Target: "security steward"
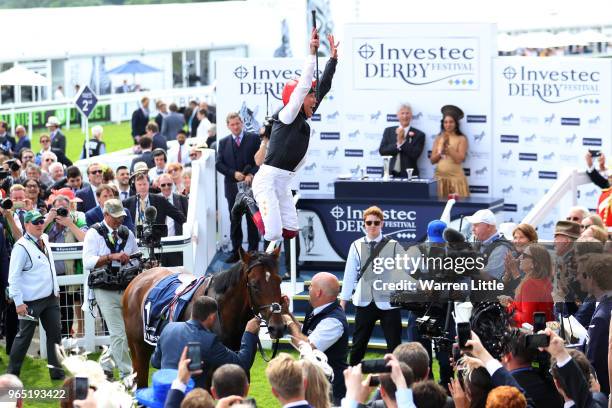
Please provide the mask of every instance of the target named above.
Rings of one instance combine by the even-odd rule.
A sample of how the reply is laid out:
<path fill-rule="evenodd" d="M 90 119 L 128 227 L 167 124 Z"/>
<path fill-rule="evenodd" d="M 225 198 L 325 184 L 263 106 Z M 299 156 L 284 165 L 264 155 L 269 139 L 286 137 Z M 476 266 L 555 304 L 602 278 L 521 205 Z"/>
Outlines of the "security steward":
<path fill-rule="evenodd" d="M 116 199 L 110 199 L 105 202 L 103 210 L 104 220 L 100 223 L 94 224 L 86 233 L 83 246 L 83 258 L 84 268 L 90 272 L 88 279 L 90 308 L 96 302 L 108 327 L 110 338 L 110 353 L 121 374 L 121 378 L 131 373 L 132 367 L 122 313 L 121 301 L 124 290 L 139 271 L 138 265 L 133 265 L 130 261 L 130 255 L 138 252 L 138 247 L 133 233 L 122 224 L 126 213 L 120 201 Z M 112 367 L 108 361 L 101 363 L 108 377 L 112 376 Z"/>
<path fill-rule="evenodd" d="M 19 320 L 19 331 L 13 342 L 10 354 L 10 359 L 7 372 L 19 376 L 23 361 L 29 347 L 39 320 L 45 330 L 47 338 L 46 344 L 50 369 L 50 378 L 55 379 L 64 379 L 64 374 L 55 352 L 55 345 L 61 343 L 61 334 L 59 296 L 59 289 L 53 257 L 46 234 L 43 234 L 44 218 L 38 210 L 27 211 L 24 217 L 25 233 L 14 245 L 11 255 L 9 270 L 9 296 L 14 302 Z"/>

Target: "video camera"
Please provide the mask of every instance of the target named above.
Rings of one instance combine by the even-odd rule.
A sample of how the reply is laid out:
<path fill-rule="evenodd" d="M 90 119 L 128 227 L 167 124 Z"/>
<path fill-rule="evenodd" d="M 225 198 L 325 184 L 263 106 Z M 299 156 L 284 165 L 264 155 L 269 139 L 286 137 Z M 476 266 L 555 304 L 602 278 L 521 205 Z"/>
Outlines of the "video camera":
<path fill-rule="evenodd" d="M 154 224 L 157 216 L 157 208 L 150 206 L 145 209 L 145 224 L 136 226 L 136 236 L 139 240 L 139 245 L 149 249 L 149 259 L 154 259 L 154 252 L 155 248 L 161 248 L 161 238 L 168 236 L 168 228 L 166 224 Z"/>

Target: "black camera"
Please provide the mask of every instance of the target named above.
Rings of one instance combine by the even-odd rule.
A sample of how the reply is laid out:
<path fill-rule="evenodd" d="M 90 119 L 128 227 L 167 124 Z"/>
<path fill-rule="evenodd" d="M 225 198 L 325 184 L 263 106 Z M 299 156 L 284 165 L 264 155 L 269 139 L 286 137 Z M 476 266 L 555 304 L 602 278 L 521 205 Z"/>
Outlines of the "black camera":
<path fill-rule="evenodd" d="M 10 176 L 10 172 L 6 170 L 0 170 L 0 180 L 2 180 Z"/>
<path fill-rule="evenodd" d="M 20 164 L 14 159 L 12 159 L 5 162 L 8 166 L 11 172 L 16 172 L 20 170 L 21 168 Z"/>
<path fill-rule="evenodd" d="M 13 206 L 13 201 L 9 198 L 5 198 L 0 204 L 1 207 L 6 210 L 10 210 Z"/>
<path fill-rule="evenodd" d="M 140 245 L 148 248 L 151 250 L 158 247 L 161 247 L 161 238 L 168 235 L 168 228 L 166 224 L 154 224 L 157 216 L 157 208 L 150 206 L 145 209 L 145 221 L 143 225 L 136 225 L 136 236 L 140 241 Z"/>
<path fill-rule="evenodd" d="M 67 217 L 69 214 L 69 212 L 66 208 L 60 207 L 56 209 L 57 216 L 63 217 Z"/>

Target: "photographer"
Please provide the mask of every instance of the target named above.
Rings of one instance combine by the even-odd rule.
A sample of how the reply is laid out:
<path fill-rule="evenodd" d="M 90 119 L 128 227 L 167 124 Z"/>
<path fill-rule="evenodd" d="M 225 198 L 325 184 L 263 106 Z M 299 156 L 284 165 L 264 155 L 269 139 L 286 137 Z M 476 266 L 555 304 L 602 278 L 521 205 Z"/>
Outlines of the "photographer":
<path fill-rule="evenodd" d="M 26 193 L 24 187 L 19 184 L 14 184 L 10 190 L 10 199 L 6 199 L 2 201 L 2 206 L 0 206 L 0 212 L 3 217 L 3 222 L 7 235 L 7 239 L 11 246 L 15 242 L 22 237 L 24 226 L 24 219 L 26 212 L 33 209 L 31 201 L 26 198 Z"/>
<path fill-rule="evenodd" d="M 51 210 L 46 214 L 44 229 L 48 236 L 50 243 L 66 243 L 83 242 L 88 227 L 85 221 L 85 215 L 80 212 L 71 210 L 71 204 L 74 200 L 74 193 L 68 189 L 63 189 L 53 198 Z M 79 326 L 76 332 L 82 331 L 82 314 L 80 309 L 81 301 L 81 295 L 79 291 L 79 285 L 68 285 L 60 293 L 60 310 L 66 314 L 62 319 L 62 337 L 71 337 L 74 315 L 74 309 L 76 306 L 77 321 Z M 55 267 L 57 276 L 83 274 L 82 260 L 66 260 L 64 261 L 55 261 Z"/>
<path fill-rule="evenodd" d="M 126 213 L 120 201 L 116 199 L 110 199 L 104 203 L 104 222 L 93 225 L 86 233 L 83 246 L 83 256 L 84 268 L 91 271 L 97 268 L 106 268 L 108 275 L 116 280 L 118 272 L 113 271 L 126 265 L 129 261 L 129 256 L 139 251 L 134 234 L 122 225 Z M 122 377 L 130 374 L 132 369 L 122 313 L 122 306 L 121 301 L 123 293 L 123 287 L 101 285 L 93 288 L 93 294 L 108 328 L 110 336 L 110 349 L 111 355 L 120 372 Z M 107 374 L 112 374 L 112 366 L 107 363 L 103 368 Z"/>
<path fill-rule="evenodd" d="M 21 162 L 17 159 L 11 159 L 4 162 L 3 166 L 4 172 L 0 173 L 1 187 L 5 192 L 9 191 L 11 186 L 15 184 L 22 184 L 23 181 L 21 175 Z"/>

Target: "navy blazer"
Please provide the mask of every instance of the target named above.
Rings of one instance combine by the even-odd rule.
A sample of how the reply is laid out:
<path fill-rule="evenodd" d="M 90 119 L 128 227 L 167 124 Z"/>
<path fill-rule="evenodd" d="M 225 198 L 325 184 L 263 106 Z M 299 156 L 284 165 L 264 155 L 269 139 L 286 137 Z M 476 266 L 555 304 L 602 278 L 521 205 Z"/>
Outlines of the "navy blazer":
<path fill-rule="evenodd" d="M 599 303 L 595 309 L 588 328 L 589 341 L 587 345 L 586 354 L 591 364 L 595 369 L 601 388 L 601 392 L 607 395 L 610 391 L 608 372 L 608 365 L 607 361 L 608 355 L 608 339 L 612 302 L 612 297 L 606 295 Z"/>
<path fill-rule="evenodd" d="M 18 140 L 14 148 L 14 152 L 16 156 L 18 156 L 21 150 L 25 148 L 31 149 L 31 143 L 30 139 L 27 136 L 23 138 Z"/>
<path fill-rule="evenodd" d="M 254 156 L 259 149 L 261 140 L 258 134 L 244 132 L 240 145 L 240 147 L 236 147 L 231 134 L 218 141 L 218 153 L 216 157 L 216 169 L 224 175 L 225 198 L 233 198 L 237 193 L 237 181 L 234 177 L 235 171 L 240 171 L 246 175 L 249 174 L 255 175 L 259 168 L 255 163 Z"/>
<path fill-rule="evenodd" d="M 165 151 L 169 150 L 168 149 L 167 145 L 167 141 L 164 136 L 160 133 L 156 133 L 153 137 L 152 139 L 153 145 L 153 150 L 159 148 L 164 150 Z"/>
<path fill-rule="evenodd" d="M 131 134 L 134 140 L 136 136 L 143 136 L 146 132 L 146 127 L 150 119 L 148 118 L 140 107 L 133 112 L 131 120 L 131 129 L 132 127 Z"/>
<path fill-rule="evenodd" d="M 186 221 L 186 216 L 177 207 L 173 205 L 166 199 L 160 195 L 149 193 L 149 204 L 157 209 L 156 224 L 165 224 L 167 215 L 175 221 L 175 229 L 176 235 L 181 235 L 183 225 Z M 138 196 L 134 195 L 123 201 L 124 208 L 130 213 L 132 220 L 136 221 L 137 213 L 136 208 Z"/>
<path fill-rule="evenodd" d="M 78 203 L 77 204 L 77 210 L 85 213 L 98 205 L 96 201 L 95 193 L 90 185 L 89 185 L 77 191 L 75 195 L 83 201 Z"/>
<path fill-rule="evenodd" d="M 397 126 L 394 126 L 385 128 L 379 149 L 380 156 L 393 156 L 390 161 L 389 166 L 390 173 L 395 177 L 407 177 L 406 168 L 413 168 L 413 176 L 419 176 L 419 170 L 417 166 L 417 162 L 423 150 L 425 141 L 425 134 L 421 131 L 413 127 L 410 127 L 404 143 L 398 151 L 396 131 Z M 401 171 L 397 173 L 393 171 L 396 161 L 397 153 L 400 153 L 400 167 Z M 412 132 L 414 136 L 408 135 Z"/>
<path fill-rule="evenodd" d="M 95 223 L 102 222 L 104 218 L 102 209 L 100 206 L 96 206 L 85 213 L 86 221 L 89 228 Z M 129 211 L 126 211 L 126 216 L 124 219 L 123 224 L 128 228 L 135 234 L 135 227 Z"/>
<path fill-rule="evenodd" d="M 133 173 L 135 164 L 142 161 L 146 163 L 149 169 L 155 166 L 154 161 L 152 154 L 152 151 L 146 151 L 134 158 L 130 166 L 130 173 Z"/>
<path fill-rule="evenodd" d="M 163 330 L 151 359 L 151 366 L 160 369 L 166 368 L 177 369 L 179 360 L 185 346 L 190 342 L 196 342 L 200 343 L 202 359 L 205 373 L 194 378 L 196 386 L 204 387 L 207 373 L 212 373 L 216 367 L 226 364 L 236 364 L 242 367 L 248 374 L 253 363 L 256 351 L 256 346 L 258 337 L 254 334 L 245 331 L 242 337 L 240 350 L 236 352 L 231 350 L 224 345 L 215 333 L 205 328 L 197 320 L 190 320 L 186 322 L 170 322 Z M 209 383 L 211 379 L 207 378 Z"/>
<path fill-rule="evenodd" d="M 51 149 L 55 152 L 56 150 L 61 151 L 65 156 L 66 150 L 66 138 L 64 134 L 58 129 L 56 133 L 51 142 Z M 58 161 L 60 161 L 59 158 L 58 156 Z"/>

